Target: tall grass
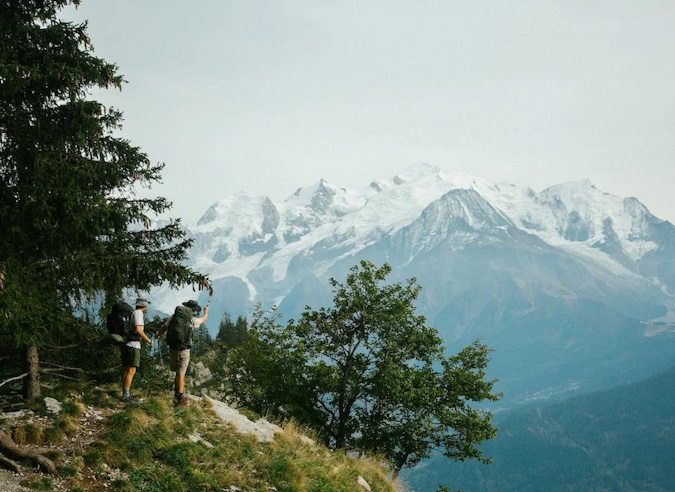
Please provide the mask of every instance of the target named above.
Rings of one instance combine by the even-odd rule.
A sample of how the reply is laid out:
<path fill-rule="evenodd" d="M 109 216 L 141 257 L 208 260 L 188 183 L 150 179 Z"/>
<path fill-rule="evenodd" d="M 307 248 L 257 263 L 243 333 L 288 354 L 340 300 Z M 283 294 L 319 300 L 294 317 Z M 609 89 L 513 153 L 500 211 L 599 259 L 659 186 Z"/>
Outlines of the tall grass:
<path fill-rule="evenodd" d="M 229 425 L 225 425 L 208 407 L 206 403 L 173 409 L 168 396 L 158 396 L 137 407 L 127 408 L 108 417 L 102 438 L 72 458 L 77 473 L 64 478 L 72 489 L 99 490 L 102 484 L 94 484 L 82 479 L 83 476 L 110 476 L 110 470 L 119 470 L 111 484 L 111 490 L 130 491 L 220 491 L 235 487 L 242 491 L 253 490 L 275 490 L 279 492 L 314 492 L 363 491 L 357 477 L 363 477 L 375 492 L 387 492 L 395 490 L 389 471 L 376 460 L 362 460 L 349 458 L 343 453 L 334 453 L 304 436 L 296 426 L 290 424 L 269 443 L 259 443 L 254 436 L 237 434 Z M 197 432 L 213 447 L 189 439 Z"/>

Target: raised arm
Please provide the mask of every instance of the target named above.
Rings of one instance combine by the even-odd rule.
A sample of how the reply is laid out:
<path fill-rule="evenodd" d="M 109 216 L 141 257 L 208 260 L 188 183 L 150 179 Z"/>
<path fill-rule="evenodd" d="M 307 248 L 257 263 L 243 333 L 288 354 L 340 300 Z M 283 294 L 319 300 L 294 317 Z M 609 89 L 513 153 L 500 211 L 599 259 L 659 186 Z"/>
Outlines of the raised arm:
<path fill-rule="evenodd" d="M 201 324 L 205 323 L 208 318 L 208 316 L 209 306 L 205 306 L 204 309 L 204 313 L 202 317 L 197 320 L 199 320 L 199 324 Z"/>

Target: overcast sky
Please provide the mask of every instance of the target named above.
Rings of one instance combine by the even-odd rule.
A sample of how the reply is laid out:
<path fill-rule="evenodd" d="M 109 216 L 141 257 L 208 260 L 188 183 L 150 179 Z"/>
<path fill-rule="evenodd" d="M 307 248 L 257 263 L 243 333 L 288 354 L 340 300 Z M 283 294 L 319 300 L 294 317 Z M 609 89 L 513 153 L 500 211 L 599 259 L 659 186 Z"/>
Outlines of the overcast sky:
<path fill-rule="evenodd" d="M 70 20 L 87 20 L 96 55 L 117 64 L 128 82 L 122 92 L 95 93 L 95 98 L 124 112 L 123 136 L 146 152 L 153 162 L 164 162 L 163 183 L 151 190 L 175 203 L 171 215 L 193 224 L 216 200 L 240 191 L 281 201 L 299 188 L 323 179 L 337 185 L 360 187 L 377 178 L 390 178 L 416 162 L 430 162 L 443 170 L 540 189 L 566 181 L 588 178 L 602 191 L 621 196 L 636 196 L 659 218 L 675 221 L 675 2 L 663 0 L 492 1 L 470 0 L 409 1 L 141 0 L 84 0 L 78 9 L 68 8 L 62 15 Z"/>

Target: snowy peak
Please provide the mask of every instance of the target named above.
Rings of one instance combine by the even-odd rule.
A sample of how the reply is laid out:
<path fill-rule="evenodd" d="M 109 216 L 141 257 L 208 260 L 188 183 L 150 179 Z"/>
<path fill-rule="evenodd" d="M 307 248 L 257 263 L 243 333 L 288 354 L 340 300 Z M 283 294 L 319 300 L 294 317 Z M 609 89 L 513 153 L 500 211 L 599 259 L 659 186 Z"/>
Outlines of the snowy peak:
<path fill-rule="evenodd" d="M 508 236 L 507 228 L 512 226 L 510 220 L 506 217 L 477 192 L 472 189 L 453 189 L 427 206 L 416 220 L 396 235 L 394 240 L 409 262 L 423 251 L 429 251 L 442 242 L 447 242 L 455 250 L 461 249 L 477 240 L 482 240 L 486 243 L 499 241 Z"/>
<path fill-rule="evenodd" d="M 266 196 L 251 196 L 243 192 L 220 200 L 207 209 L 196 225 L 200 231 L 216 229 L 232 229 L 249 226 L 254 229 L 259 228 L 276 229 L 279 219 L 278 212 L 272 201 Z"/>
<path fill-rule="evenodd" d="M 407 169 L 393 178 L 393 182 L 398 185 L 405 183 L 414 182 L 431 175 L 437 175 L 441 170 L 436 166 L 426 163 L 417 163 Z"/>
<path fill-rule="evenodd" d="M 648 231 L 650 214 L 645 207 L 634 198 L 623 198 L 600 191 L 588 180 L 580 180 L 550 187 L 541 192 L 538 200 L 552 213 L 552 222 L 538 224 L 541 230 L 546 230 L 540 235 L 550 242 L 556 243 L 561 240 L 575 243 L 582 243 L 591 247 L 600 249 L 607 253 L 614 251 L 617 260 L 624 264 L 628 261 L 637 261 L 647 252 L 655 248 L 656 244 L 650 239 Z M 606 247 L 609 242 L 612 246 Z"/>
<path fill-rule="evenodd" d="M 196 251 L 200 253 L 201 265 L 207 257 L 210 262 L 221 263 L 232 257 L 248 256 L 269 249 L 277 243 L 275 233 L 280 221 L 279 213 L 271 200 L 265 196 L 251 196 L 241 192 L 229 197 L 218 201 L 209 208 L 198 222 L 197 226 L 191 229 L 192 234 L 201 240 L 195 245 Z"/>
<path fill-rule="evenodd" d="M 334 186 L 322 178 L 317 184 L 308 187 L 300 188 L 288 198 L 284 202 L 283 208 L 286 212 L 295 209 L 308 209 L 317 215 L 324 215 L 328 214 L 336 216 L 341 216 L 361 207 L 365 202 L 366 198 L 362 192 L 351 190 L 347 188 Z"/>
<path fill-rule="evenodd" d="M 453 222 L 461 221 L 468 227 L 474 230 L 490 229 L 509 226 L 511 222 L 498 211 L 477 192 L 471 189 L 456 189 L 450 191 L 434 202 L 423 211 L 421 218 L 427 220 L 437 217 L 446 220 L 446 226 Z"/>
<path fill-rule="evenodd" d="M 282 217 L 281 233 L 285 242 L 290 243 L 294 242 L 325 224 L 337 221 L 342 217 L 352 213 L 363 207 L 367 201 L 368 195 L 376 192 L 368 189 L 365 193 L 343 187 L 334 186 L 322 179 L 318 183 L 310 187 L 300 188 L 280 206 Z"/>
<path fill-rule="evenodd" d="M 468 175 L 447 173 L 432 165 L 420 162 L 389 179 L 379 179 L 362 188 L 352 189 L 332 184 L 323 179 L 311 186 L 300 188 L 281 204 L 276 205 L 266 196 L 252 196 L 242 193 L 220 200 L 209 208 L 196 226 L 189 230 L 195 241 L 191 252 L 195 265 L 209 272 L 212 278 L 235 276 L 246 282 L 258 282 L 272 271 L 272 282 L 293 282 L 294 271 L 319 277 L 337 263 L 383 241 L 394 240 L 410 254 L 416 254 L 450 237 L 452 248 L 462 248 L 468 245 L 510 241 L 511 234 L 519 230 L 569 254 L 607 269 L 611 274 L 637 272 L 639 260 L 658 247 L 658 237 L 670 237 L 658 220 L 636 199 L 619 197 L 600 191 L 587 179 L 552 186 L 539 193 L 512 184 L 494 183 Z"/>

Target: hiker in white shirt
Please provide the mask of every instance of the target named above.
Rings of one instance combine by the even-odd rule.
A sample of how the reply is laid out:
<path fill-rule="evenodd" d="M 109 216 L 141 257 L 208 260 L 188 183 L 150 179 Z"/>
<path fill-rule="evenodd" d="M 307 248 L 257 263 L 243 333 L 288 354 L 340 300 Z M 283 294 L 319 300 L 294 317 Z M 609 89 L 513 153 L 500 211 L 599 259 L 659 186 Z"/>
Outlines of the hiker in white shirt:
<path fill-rule="evenodd" d="M 150 302 L 145 298 L 139 297 L 136 301 L 136 308 L 132 315 L 131 321 L 133 328 L 127 342 L 121 349 L 122 371 L 122 396 L 121 401 L 136 403 L 140 401 L 139 399 L 130 395 L 130 388 L 137 369 L 140 365 L 141 355 L 141 340 L 144 340 L 152 346 L 154 346 L 154 341 L 150 340 L 144 332 L 144 314 Z"/>

